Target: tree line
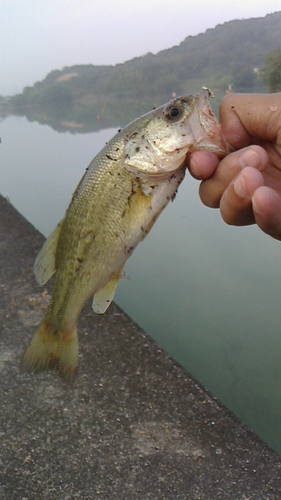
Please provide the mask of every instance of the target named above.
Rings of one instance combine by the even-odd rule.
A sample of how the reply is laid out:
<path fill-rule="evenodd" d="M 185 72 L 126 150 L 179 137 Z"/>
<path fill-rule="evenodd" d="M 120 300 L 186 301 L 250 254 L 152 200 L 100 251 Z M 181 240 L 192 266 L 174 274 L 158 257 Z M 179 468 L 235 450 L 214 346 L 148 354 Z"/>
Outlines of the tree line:
<path fill-rule="evenodd" d="M 155 55 L 151 53 L 114 66 L 77 65 L 53 71 L 41 82 L 36 82 L 33 87 L 26 87 L 21 94 L 12 97 L 4 102 L 9 112 L 26 115 L 28 119 L 51 124 L 55 128 L 64 130 L 60 123 L 71 122 L 83 124 L 83 131 L 109 126 L 122 125 L 146 111 L 169 100 L 174 95 L 185 95 L 197 93 L 203 85 L 213 90 L 217 99 L 214 104 L 215 109 L 226 91 L 252 92 L 265 91 L 275 92 L 281 90 L 281 40 L 280 35 L 281 11 L 261 18 L 227 22 L 196 36 L 189 36 L 178 46 L 162 51 Z"/>

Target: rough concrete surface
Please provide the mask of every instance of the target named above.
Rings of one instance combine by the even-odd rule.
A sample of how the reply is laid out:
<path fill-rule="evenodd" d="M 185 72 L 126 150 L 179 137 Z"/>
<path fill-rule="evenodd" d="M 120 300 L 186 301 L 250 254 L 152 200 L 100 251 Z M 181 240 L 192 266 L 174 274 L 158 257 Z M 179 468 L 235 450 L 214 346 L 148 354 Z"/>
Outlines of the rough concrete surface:
<path fill-rule="evenodd" d="M 79 323 L 80 356 L 78 377 L 73 385 L 66 385 L 55 372 L 45 372 L 35 375 L 21 374 L 19 370 L 20 359 L 48 303 L 50 288 L 38 288 L 32 273 L 34 259 L 43 242 L 43 237 L 4 199 L 0 197 L 0 410 L 0 464 L 1 468 L 0 499 L 11 500 L 72 500 L 77 499 L 162 500 L 260 500 L 281 498 L 281 459 L 214 398 L 209 394 L 181 367 L 176 363 L 114 303 L 105 316 L 96 316 L 88 303 L 81 315 Z"/>

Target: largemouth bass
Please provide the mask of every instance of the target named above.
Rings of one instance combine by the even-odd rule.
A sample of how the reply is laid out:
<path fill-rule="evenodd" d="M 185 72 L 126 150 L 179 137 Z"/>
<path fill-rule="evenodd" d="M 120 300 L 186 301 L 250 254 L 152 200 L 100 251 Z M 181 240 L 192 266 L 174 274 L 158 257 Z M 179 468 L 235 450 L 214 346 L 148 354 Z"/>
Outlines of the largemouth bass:
<path fill-rule="evenodd" d="M 143 240 L 168 202 L 173 199 L 177 190 L 185 175 L 185 160 L 188 153 L 197 150 L 210 151 L 222 157 L 230 151 L 222 135 L 221 130 L 208 101 L 208 91 L 203 91 L 199 95 L 177 98 L 134 121 L 113 137 L 89 165 L 74 194 L 65 216 L 46 241 L 35 262 L 35 275 L 39 284 L 44 285 L 56 271 L 52 298 L 45 316 L 37 329 L 23 358 L 22 366 L 25 371 L 36 371 L 53 366 L 66 378 L 73 378 L 77 372 L 78 349 L 77 324 L 78 317 L 87 299 L 93 295 L 93 308 L 96 313 L 103 314 L 111 303 L 125 263 L 139 241 Z"/>

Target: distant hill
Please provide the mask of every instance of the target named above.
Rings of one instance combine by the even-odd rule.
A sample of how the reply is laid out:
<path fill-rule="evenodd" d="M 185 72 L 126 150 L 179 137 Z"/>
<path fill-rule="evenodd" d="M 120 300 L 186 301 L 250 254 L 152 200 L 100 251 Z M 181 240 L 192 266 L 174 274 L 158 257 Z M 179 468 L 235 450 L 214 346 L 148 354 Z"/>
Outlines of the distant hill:
<path fill-rule="evenodd" d="M 28 119 L 50 124 L 58 130 L 72 129 L 81 132 L 109 126 L 122 125 L 139 115 L 149 110 L 154 105 L 159 105 L 170 99 L 173 94 L 179 95 L 197 93 L 202 86 L 207 86 L 215 92 L 218 102 L 229 87 L 235 91 L 266 91 L 260 81 L 258 72 L 265 62 L 265 56 L 270 49 L 281 45 L 281 11 L 261 18 L 242 20 L 234 20 L 215 27 L 197 36 L 189 36 L 178 46 L 162 51 L 155 55 L 151 53 L 114 66 L 79 65 L 51 71 L 42 82 L 38 82 L 32 87 L 26 87 L 22 94 L 14 96 L 5 104 L 11 113 L 26 115 Z"/>

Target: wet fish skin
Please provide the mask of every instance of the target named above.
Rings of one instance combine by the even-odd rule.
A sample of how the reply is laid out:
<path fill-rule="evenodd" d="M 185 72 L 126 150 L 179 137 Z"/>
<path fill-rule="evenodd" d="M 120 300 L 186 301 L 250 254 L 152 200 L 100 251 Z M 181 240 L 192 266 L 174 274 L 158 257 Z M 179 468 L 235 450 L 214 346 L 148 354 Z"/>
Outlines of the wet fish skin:
<path fill-rule="evenodd" d="M 54 367 L 66 378 L 71 379 L 77 374 L 78 344 L 76 324 L 80 313 L 87 299 L 94 295 L 93 308 L 96 313 L 104 313 L 111 302 L 124 265 L 136 246 L 148 233 L 159 215 L 175 194 L 185 175 L 185 159 L 188 152 L 199 149 L 212 151 L 223 157 L 229 150 L 221 134 L 220 127 L 211 110 L 206 93 L 202 93 L 195 97 L 191 96 L 178 98 L 134 121 L 113 137 L 90 164 L 79 184 L 63 219 L 46 241 L 36 260 L 34 268 L 38 283 L 43 286 L 56 271 L 56 277 L 52 298 L 46 314 L 35 333 L 22 361 L 22 369 L 33 372 L 49 367 Z"/>

